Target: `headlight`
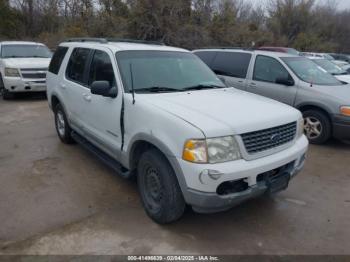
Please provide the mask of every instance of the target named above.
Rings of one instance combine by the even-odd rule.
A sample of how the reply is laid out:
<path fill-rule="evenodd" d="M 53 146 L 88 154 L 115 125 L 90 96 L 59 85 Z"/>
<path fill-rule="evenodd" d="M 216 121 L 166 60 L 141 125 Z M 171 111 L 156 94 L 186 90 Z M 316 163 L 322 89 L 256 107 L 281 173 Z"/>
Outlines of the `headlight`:
<path fill-rule="evenodd" d="M 190 162 L 199 163 L 218 163 L 231 161 L 236 160 L 241 158 L 238 144 L 233 136 L 228 136 L 226 137 L 212 138 L 204 140 L 188 140 L 185 144 L 183 154 L 183 159 Z"/>
<path fill-rule="evenodd" d="M 298 121 L 298 127 L 297 138 L 300 138 L 304 133 L 304 120 L 302 116 Z"/>
<path fill-rule="evenodd" d="M 350 116 L 350 106 L 342 106 L 340 109 L 340 113 L 345 116 Z"/>
<path fill-rule="evenodd" d="M 20 77 L 20 75 L 18 69 L 14 68 L 5 68 L 5 76 L 12 77 Z"/>

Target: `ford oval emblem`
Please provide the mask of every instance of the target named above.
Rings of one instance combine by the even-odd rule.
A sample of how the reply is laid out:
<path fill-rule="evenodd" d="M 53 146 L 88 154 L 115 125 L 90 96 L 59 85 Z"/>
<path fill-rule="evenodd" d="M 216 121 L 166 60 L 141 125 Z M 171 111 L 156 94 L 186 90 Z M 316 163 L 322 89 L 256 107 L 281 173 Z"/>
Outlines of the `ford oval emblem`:
<path fill-rule="evenodd" d="M 271 142 L 275 143 L 279 142 L 280 138 L 281 140 L 281 135 L 279 134 L 273 134 L 270 139 L 271 141 Z"/>

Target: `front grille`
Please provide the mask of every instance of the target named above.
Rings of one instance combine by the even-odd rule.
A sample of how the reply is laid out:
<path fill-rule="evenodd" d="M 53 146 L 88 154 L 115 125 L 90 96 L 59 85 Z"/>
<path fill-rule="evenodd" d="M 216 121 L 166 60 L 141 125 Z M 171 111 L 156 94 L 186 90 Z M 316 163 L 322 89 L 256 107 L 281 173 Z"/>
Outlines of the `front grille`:
<path fill-rule="evenodd" d="M 288 124 L 263 130 L 257 131 L 252 132 L 241 135 L 247 152 L 250 154 L 254 154 L 262 152 L 285 144 L 292 141 L 295 137 L 297 129 L 297 123 L 293 122 Z"/>
<path fill-rule="evenodd" d="M 28 79 L 45 79 L 46 77 L 47 68 L 22 68 L 21 71 L 22 77 Z"/>
<path fill-rule="evenodd" d="M 24 78 L 39 79 L 46 78 L 46 73 L 22 73 L 22 77 Z"/>

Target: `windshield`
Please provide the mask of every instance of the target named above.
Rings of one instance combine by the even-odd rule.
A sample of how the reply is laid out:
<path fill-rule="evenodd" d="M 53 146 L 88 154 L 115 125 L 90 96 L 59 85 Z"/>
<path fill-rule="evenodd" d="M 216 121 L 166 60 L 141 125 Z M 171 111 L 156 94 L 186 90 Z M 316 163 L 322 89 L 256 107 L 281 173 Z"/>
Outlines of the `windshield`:
<path fill-rule="evenodd" d="M 347 72 L 342 69 L 338 66 L 326 59 L 314 59 L 316 60 L 311 60 L 313 61 L 324 69 L 329 73 L 335 75 L 340 75 L 347 74 Z"/>
<path fill-rule="evenodd" d="M 119 65 L 125 89 L 130 92 L 133 85 L 134 91 L 152 91 L 183 91 L 202 87 L 221 88 L 226 87 L 218 78 L 198 57 L 190 53 L 182 52 L 160 51 L 123 51 L 115 53 Z"/>
<path fill-rule="evenodd" d="M 51 58 L 52 54 L 50 50 L 45 46 L 41 45 L 3 45 L 1 51 L 1 57 L 4 58 L 27 58 L 31 57 L 46 58 Z"/>
<path fill-rule="evenodd" d="M 281 58 L 294 73 L 302 80 L 306 82 L 311 84 L 324 85 L 339 85 L 343 84 L 319 66 L 313 62 L 309 59 L 302 57 L 285 57 Z"/>

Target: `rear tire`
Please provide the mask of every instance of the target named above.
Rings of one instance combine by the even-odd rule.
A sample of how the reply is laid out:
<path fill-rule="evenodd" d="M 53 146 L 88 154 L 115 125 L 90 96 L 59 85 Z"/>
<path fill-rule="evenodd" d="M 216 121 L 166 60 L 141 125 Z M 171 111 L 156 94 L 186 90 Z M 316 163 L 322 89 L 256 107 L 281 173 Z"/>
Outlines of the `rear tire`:
<path fill-rule="evenodd" d="M 303 112 L 304 122 L 304 126 L 305 133 L 311 144 L 323 144 L 327 142 L 330 138 L 332 134 L 331 122 L 330 121 L 326 114 L 321 111 L 312 109 Z"/>
<path fill-rule="evenodd" d="M 54 111 L 55 119 L 55 125 L 57 133 L 61 141 L 66 144 L 73 144 L 74 142 L 73 138 L 71 137 L 71 133 L 72 131 L 67 120 L 67 118 L 64 110 L 61 104 L 57 104 Z"/>
<path fill-rule="evenodd" d="M 179 185 L 175 174 L 166 157 L 156 149 L 151 149 L 142 154 L 137 169 L 137 176 L 138 186 L 144 208 L 148 216 L 157 223 L 161 224 L 165 224 L 173 222 L 179 219 L 184 213 L 186 205 Z"/>

